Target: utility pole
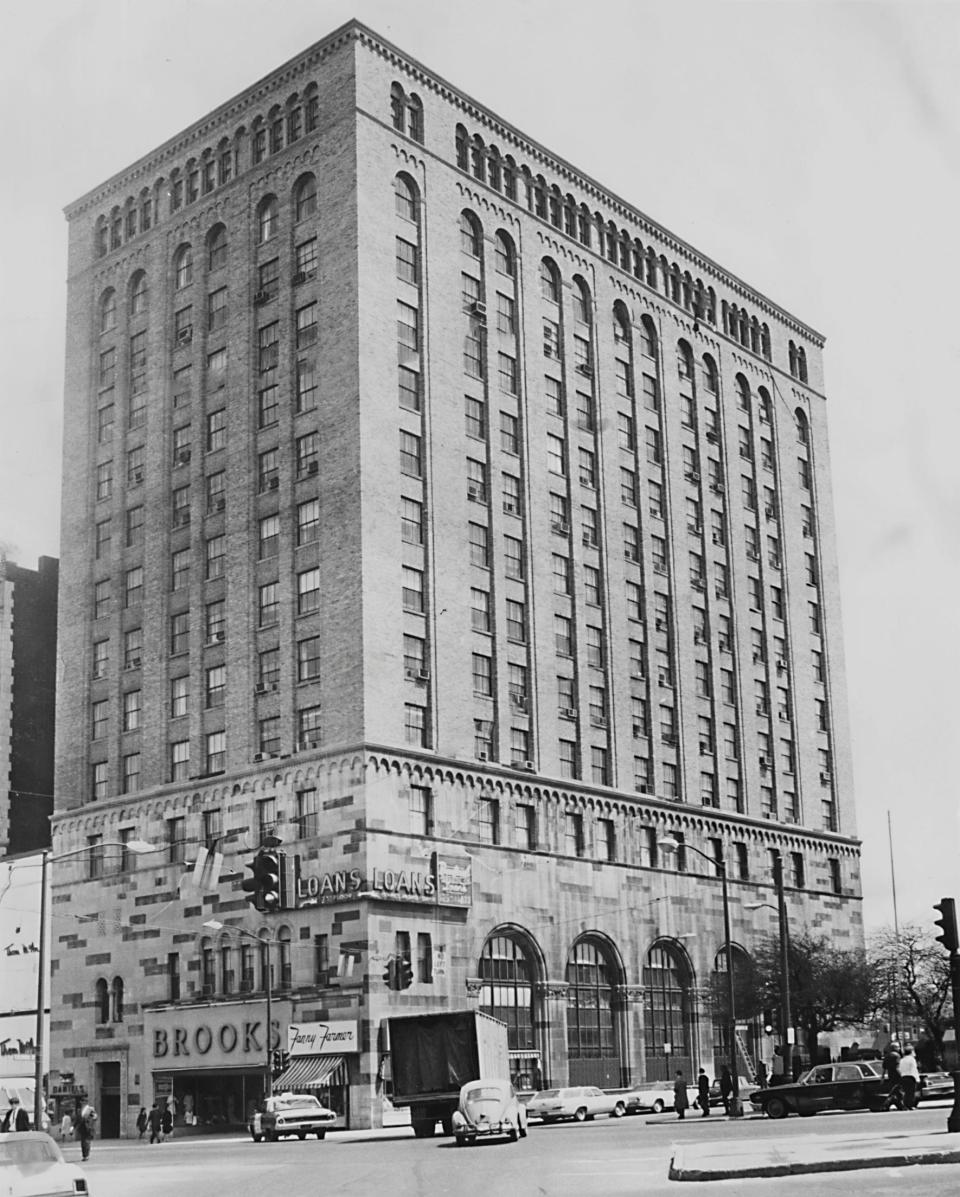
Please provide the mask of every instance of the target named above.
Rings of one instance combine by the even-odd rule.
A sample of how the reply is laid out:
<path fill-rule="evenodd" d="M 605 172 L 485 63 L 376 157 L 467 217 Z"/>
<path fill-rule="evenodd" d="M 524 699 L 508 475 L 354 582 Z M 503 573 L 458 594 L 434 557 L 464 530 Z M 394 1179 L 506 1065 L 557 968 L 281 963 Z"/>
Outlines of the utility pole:
<path fill-rule="evenodd" d="M 793 1029 L 791 1005 L 789 963 L 789 927 L 784 888 L 783 861 L 781 852 L 777 851 L 773 868 L 778 907 L 780 951 L 781 995 L 781 1043 L 784 1056 L 784 1075 L 793 1078 Z"/>

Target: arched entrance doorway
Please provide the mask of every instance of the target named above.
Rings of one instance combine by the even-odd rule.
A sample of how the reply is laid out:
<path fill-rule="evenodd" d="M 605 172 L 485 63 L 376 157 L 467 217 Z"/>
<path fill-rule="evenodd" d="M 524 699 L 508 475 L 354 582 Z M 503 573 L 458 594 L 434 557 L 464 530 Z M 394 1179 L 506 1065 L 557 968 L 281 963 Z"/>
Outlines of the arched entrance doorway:
<path fill-rule="evenodd" d="M 479 965 L 481 984 L 479 1006 L 482 1011 L 506 1023 L 508 1030 L 508 1046 L 512 1084 L 518 1089 L 539 1089 L 542 1081 L 542 1061 L 535 1030 L 538 1020 L 535 1011 L 537 1000 L 535 985 L 538 972 L 536 957 L 524 937 L 515 932 L 504 931 L 489 937 L 483 947 Z"/>
<path fill-rule="evenodd" d="M 672 1080 L 677 1069 L 683 1070 L 689 1082 L 693 1077 L 693 1002 L 692 997 L 693 971 L 684 949 L 674 941 L 664 940 L 652 945 L 643 972 L 644 996 L 644 1031 L 647 1080 Z"/>
<path fill-rule="evenodd" d="M 618 1010 L 614 1008 L 614 988 L 622 982 L 622 973 L 608 945 L 586 937 L 575 943 L 568 959 L 566 971 L 567 988 L 567 1038 L 569 1081 L 571 1085 L 595 1085 L 601 1087 L 614 1087 L 621 1084 L 623 1072 L 620 1045 L 622 1035 Z"/>

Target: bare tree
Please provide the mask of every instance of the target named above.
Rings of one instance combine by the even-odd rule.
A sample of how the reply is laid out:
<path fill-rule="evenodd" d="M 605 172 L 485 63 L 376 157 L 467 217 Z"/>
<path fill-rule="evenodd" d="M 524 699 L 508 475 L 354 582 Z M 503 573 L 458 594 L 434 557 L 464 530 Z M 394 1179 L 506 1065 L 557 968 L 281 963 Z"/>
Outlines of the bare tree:
<path fill-rule="evenodd" d="M 890 927 L 883 928 L 870 938 L 869 959 L 874 978 L 874 992 L 877 1010 L 892 1024 L 895 1005 L 903 1004 L 906 1010 L 922 1024 L 928 1041 L 919 1045 L 918 1052 L 926 1069 L 942 1067 L 944 1032 L 953 1025 L 949 956 L 929 931 L 917 924 L 909 924 L 899 929 L 899 935 Z"/>

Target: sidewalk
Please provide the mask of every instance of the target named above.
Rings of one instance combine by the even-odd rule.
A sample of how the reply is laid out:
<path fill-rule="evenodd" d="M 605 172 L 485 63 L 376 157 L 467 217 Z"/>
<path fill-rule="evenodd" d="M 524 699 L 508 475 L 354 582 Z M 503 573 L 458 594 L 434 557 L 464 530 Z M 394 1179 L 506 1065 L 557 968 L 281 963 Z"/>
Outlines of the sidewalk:
<path fill-rule="evenodd" d="M 797 1174 L 927 1164 L 960 1164 L 960 1135 L 941 1131 L 924 1134 L 889 1134 L 810 1135 L 767 1143 L 748 1140 L 719 1141 L 675 1147 L 671 1161 L 668 1178 L 680 1181 L 703 1181 L 739 1178 L 784 1176 Z"/>

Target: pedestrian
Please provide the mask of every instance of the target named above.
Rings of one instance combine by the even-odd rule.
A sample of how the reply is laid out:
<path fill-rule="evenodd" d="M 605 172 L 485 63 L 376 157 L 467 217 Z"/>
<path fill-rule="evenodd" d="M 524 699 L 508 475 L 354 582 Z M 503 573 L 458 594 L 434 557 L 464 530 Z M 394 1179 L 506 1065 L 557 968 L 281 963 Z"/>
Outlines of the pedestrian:
<path fill-rule="evenodd" d="M 920 1079 L 919 1070 L 913 1047 L 906 1046 L 902 1057 L 899 1062 L 900 1083 L 902 1088 L 904 1108 L 911 1110 L 916 1108 L 918 1104 Z"/>
<path fill-rule="evenodd" d="M 145 1108 L 141 1108 L 137 1117 L 136 1124 L 139 1140 L 143 1140 L 148 1124 L 148 1116 Z"/>
<path fill-rule="evenodd" d="M 150 1144 L 157 1142 L 162 1142 L 161 1136 L 162 1118 L 157 1102 L 154 1102 L 148 1116 L 148 1122 L 150 1130 Z"/>
<path fill-rule="evenodd" d="M 161 1119 L 161 1127 L 164 1140 L 172 1135 L 173 1131 L 173 1117 L 172 1112 L 169 1106 L 165 1106 Z"/>
<path fill-rule="evenodd" d="M 30 1120 L 26 1110 L 21 1106 L 19 1096 L 15 1093 L 10 1095 L 10 1106 L 0 1124 L 0 1133 L 28 1131 L 30 1127 Z"/>
<path fill-rule="evenodd" d="M 73 1122 L 69 1112 L 65 1110 L 60 1126 L 60 1138 L 63 1143 L 67 1141 L 73 1136 Z"/>
<path fill-rule="evenodd" d="M 768 1076 L 766 1063 L 762 1060 L 760 1060 L 757 1069 L 757 1083 L 760 1088 L 766 1088 L 768 1084 Z"/>
<path fill-rule="evenodd" d="M 698 1103 L 702 1112 L 702 1117 L 707 1117 L 710 1113 L 710 1080 L 702 1066 L 699 1071 L 698 1080 Z"/>
<path fill-rule="evenodd" d="M 733 1090 L 733 1081 L 728 1067 L 723 1065 L 719 1082 L 720 1093 L 726 1115 L 730 1114 L 730 1101 Z"/>
<path fill-rule="evenodd" d="M 901 1111 L 904 1107 L 903 1100 L 903 1087 L 901 1083 L 900 1066 L 901 1057 L 898 1043 L 892 1039 L 887 1047 L 882 1063 L 888 1089 L 884 1109 L 888 1110 L 895 1105 Z"/>
<path fill-rule="evenodd" d="M 82 1159 L 86 1161 L 90 1154 L 90 1145 L 93 1138 L 97 1119 L 97 1114 L 92 1106 L 87 1101 L 82 1107 L 75 1127 L 76 1135 L 80 1139 Z"/>
<path fill-rule="evenodd" d="M 683 1120 L 685 1116 L 685 1112 L 689 1105 L 686 1081 L 682 1070 L 677 1070 L 676 1077 L 673 1087 L 675 1096 L 674 1107 L 677 1113 L 679 1119 Z"/>

